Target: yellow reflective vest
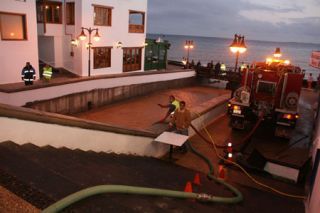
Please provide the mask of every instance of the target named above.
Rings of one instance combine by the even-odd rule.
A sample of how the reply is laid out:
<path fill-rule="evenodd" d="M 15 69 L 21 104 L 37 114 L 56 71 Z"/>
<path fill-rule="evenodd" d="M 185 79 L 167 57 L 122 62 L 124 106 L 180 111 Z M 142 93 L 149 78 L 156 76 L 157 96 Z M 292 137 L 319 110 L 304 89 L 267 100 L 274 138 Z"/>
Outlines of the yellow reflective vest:
<path fill-rule="evenodd" d="M 49 79 L 51 79 L 52 73 L 52 67 L 44 67 L 43 70 L 43 74 L 44 78 Z"/>
<path fill-rule="evenodd" d="M 175 100 L 172 102 L 173 106 L 174 104 L 176 108 L 174 109 L 177 110 L 180 108 L 180 102 L 177 100 Z"/>

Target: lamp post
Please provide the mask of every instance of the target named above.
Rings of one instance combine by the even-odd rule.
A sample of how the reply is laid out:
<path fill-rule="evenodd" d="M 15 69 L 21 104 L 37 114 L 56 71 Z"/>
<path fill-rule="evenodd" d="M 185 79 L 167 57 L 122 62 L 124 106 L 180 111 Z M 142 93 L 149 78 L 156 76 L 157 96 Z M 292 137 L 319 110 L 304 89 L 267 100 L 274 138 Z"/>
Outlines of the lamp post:
<path fill-rule="evenodd" d="M 275 58 L 279 58 L 283 55 L 282 54 L 279 47 L 277 47 L 273 55 L 274 55 Z"/>
<path fill-rule="evenodd" d="M 237 71 L 238 61 L 240 53 L 244 53 L 247 49 L 244 41 L 244 36 L 239 35 L 235 34 L 234 39 L 232 43 L 229 47 L 230 47 L 230 50 L 232 53 L 236 53 L 236 57 L 235 70 L 234 69 L 235 73 Z"/>
<path fill-rule="evenodd" d="M 187 49 L 187 59 L 186 66 L 188 69 L 189 65 L 189 53 L 190 49 L 193 49 L 194 48 L 194 44 L 193 40 L 186 40 L 185 43 L 184 48 Z"/>
<path fill-rule="evenodd" d="M 88 32 L 89 36 L 89 43 L 87 45 L 88 50 L 89 54 L 88 59 L 88 76 L 91 76 L 91 49 L 92 45 L 91 40 L 91 34 L 95 31 L 96 33 L 93 38 L 94 38 L 95 41 L 99 41 L 100 40 L 100 36 L 98 32 L 98 28 L 87 28 L 81 27 L 82 30 L 80 36 L 79 34 L 79 39 L 83 41 L 87 38 L 87 37 L 84 31 L 85 29 Z"/>

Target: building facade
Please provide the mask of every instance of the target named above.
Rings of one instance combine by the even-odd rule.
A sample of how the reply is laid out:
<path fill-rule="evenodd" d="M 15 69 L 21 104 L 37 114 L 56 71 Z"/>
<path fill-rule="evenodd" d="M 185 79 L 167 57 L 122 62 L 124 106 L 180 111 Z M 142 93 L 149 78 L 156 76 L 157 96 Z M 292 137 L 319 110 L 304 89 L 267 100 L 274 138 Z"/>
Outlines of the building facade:
<path fill-rule="evenodd" d="M 123 1 L 111 0 L 70 0 L 48 1 L 37 1 L 37 9 L 39 56 L 40 60 L 57 68 L 63 68 L 79 76 L 116 74 L 117 73 L 136 71 L 143 71 L 144 59 L 144 48 L 146 33 L 146 22 L 147 0 L 127 0 Z M 87 36 L 84 40 L 78 39 L 84 27 L 83 33 Z M 98 29 L 91 32 L 91 44 L 89 44 L 89 28 Z M 100 37 L 99 41 L 95 41 L 95 36 L 97 32 Z M 90 62 L 89 59 L 89 50 L 88 46 L 91 46 L 90 53 Z M 73 41 L 73 46 L 70 42 Z"/>
<path fill-rule="evenodd" d="M 62 68 L 71 72 L 79 76 L 87 76 L 115 74 L 125 72 L 144 71 L 144 59 L 146 31 L 147 0 L 52 0 L 2 0 L 0 6 L 0 28 L 1 32 L 0 45 L 0 63 L 2 66 L 2 76 L 0 79 L 0 84 L 14 83 L 21 81 L 21 71 L 26 62 L 31 62 L 37 73 L 37 78 L 39 78 L 39 60 L 56 68 Z M 86 36 L 85 40 L 78 40 L 83 28 Z M 91 43 L 89 46 L 89 33 L 87 29 L 96 29 L 91 34 Z M 94 39 L 97 32 L 100 37 L 99 42 Z M 90 48 L 90 58 L 88 45 Z"/>
<path fill-rule="evenodd" d="M 1 71 L 0 84 L 4 84 L 17 82 L 21 82 L 21 69 L 25 66 L 26 62 L 30 62 L 33 67 L 38 71 L 38 53 L 37 32 L 36 9 L 35 1 L 27 0 L 1 0 L 0 9 L 0 59 Z M 37 76 L 39 76 L 39 72 L 37 72 Z"/>

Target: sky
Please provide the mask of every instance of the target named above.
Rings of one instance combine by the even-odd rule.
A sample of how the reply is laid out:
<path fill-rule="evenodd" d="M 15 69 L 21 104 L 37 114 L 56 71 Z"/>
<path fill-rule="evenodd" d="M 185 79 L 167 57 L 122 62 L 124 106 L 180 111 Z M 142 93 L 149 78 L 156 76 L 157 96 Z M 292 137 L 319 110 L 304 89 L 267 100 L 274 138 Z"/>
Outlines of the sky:
<path fill-rule="evenodd" d="M 295 42 L 320 43 L 320 0 L 148 0 L 147 32 L 152 33 L 186 35 L 196 35 L 201 36 L 230 38 L 236 33 L 245 35 L 246 39 L 257 40 Z"/>

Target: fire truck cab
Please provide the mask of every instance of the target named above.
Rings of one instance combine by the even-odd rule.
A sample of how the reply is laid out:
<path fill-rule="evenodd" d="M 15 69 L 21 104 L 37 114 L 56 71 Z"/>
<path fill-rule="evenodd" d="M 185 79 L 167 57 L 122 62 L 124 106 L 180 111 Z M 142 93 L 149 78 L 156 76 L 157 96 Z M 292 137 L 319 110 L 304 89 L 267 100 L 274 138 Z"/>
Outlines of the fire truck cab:
<path fill-rule="evenodd" d="M 241 87 L 234 92 L 234 97 L 228 102 L 228 113 L 230 116 L 230 125 L 236 129 L 244 129 L 248 123 L 253 121 L 256 118 L 271 120 L 275 127 L 275 135 L 281 137 L 290 138 L 293 130 L 299 117 L 298 110 L 298 103 L 304 75 L 299 67 L 291 65 L 288 60 L 282 60 L 278 58 L 274 59 L 269 59 L 265 62 L 256 63 L 252 68 L 242 70 Z"/>

